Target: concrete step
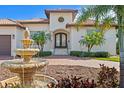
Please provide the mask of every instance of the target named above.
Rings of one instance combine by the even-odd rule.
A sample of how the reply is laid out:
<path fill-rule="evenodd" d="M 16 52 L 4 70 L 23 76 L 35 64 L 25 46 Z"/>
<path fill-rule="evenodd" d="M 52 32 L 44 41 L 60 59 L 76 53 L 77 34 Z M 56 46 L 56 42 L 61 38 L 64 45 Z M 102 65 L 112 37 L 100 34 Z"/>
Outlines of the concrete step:
<path fill-rule="evenodd" d="M 54 51 L 54 55 L 68 55 L 68 53 L 67 48 L 63 48 L 65 49 L 55 49 Z"/>

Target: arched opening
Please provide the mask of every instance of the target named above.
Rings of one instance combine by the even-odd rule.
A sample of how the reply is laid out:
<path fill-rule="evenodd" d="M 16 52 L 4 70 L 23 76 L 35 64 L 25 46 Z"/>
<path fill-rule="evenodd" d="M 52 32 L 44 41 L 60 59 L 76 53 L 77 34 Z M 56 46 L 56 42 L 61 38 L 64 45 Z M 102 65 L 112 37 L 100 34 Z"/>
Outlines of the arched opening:
<path fill-rule="evenodd" d="M 65 33 L 59 32 L 61 33 L 56 33 L 55 36 L 55 48 L 67 48 L 67 34 Z"/>

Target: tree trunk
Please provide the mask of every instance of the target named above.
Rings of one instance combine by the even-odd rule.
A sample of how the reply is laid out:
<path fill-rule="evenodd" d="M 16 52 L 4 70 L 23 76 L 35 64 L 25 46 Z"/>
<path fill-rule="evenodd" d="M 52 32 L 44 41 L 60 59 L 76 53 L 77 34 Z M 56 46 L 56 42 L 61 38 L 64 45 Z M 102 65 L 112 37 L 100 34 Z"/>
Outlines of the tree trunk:
<path fill-rule="evenodd" d="M 41 50 L 39 51 L 43 52 L 44 45 L 39 45 L 41 46 Z"/>
<path fill-rule="evenodd" d="M 94 45 L 88 45 L 88 52 L 91 52 L 91 50 L 93 46 Z"/>
<path fill-rule="evenodd" d="M 123 88 L 124 88 L 124 30 L 123 25 L 124 27 L 123 23 L 124 25 L 124 18 L 121 16 L 117 18 L 119 19 L 118 22 L 119 25 L 118 30 L 119 40 L 120 54 L 120 87 Z"/>
<path fill-rule="evenodd" d="M 88 46 L 88 52 L 92 51 L 91 50 L 90 46 Z"/>
<path fill-rule="evenodd" d="M 40 46 L 38 42 L 36 43 L 37 45 L 39 50 L 40 50 Z"/>
<path fill-rule="evenodd" d="M 90 52 L 90 49 L 88 47 L 88 52 Z"/>

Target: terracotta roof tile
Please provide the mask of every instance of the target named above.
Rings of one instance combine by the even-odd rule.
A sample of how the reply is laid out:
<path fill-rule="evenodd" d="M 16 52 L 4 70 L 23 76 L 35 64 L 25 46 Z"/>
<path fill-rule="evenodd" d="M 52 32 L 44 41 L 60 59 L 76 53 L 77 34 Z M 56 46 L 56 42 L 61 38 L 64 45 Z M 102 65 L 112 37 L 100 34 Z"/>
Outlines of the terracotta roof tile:
<path fill-rule="evenodd" d="M 16 23 L 8 19 L 0 19 L 0 24 L 16 24 Z"/>
<path fill-rule="evenodd" d="M 83 22 L 77 26 L 96 26 L 95 25 L 95 20 L 87 19 L 89 20 L 87 20 L 84 22 Z M 70 23 L 66 24 L 66 27 L 76 26 L 78 25 L 75 23 Z M 112 26 L 117 27 L 117 24 L 113 24 L 115 23 L 111 24 Z M 98 24 L 101 25 L 103 24 Z"/>
<path fill-rule="evenodd" d="M 24 28 L 25 28 L 23 25 L 18 22 L 11 19 L 0 19 L 0 26 L 10 26 L 8 25 L 14 26 L 18 26 Z"/>
<path fill-rule="evenodd" d="M 45 12 L 78 12 L 78 10 L 70 9 L 46 9 Z"/>
<path fill-rule="evenodd" d="M 51 12 L 58 13 L 56 12 L 60 13 L 64 12 L 65 13 L 69 13 L 69 12 L 73 13 L 73 20 L 78 12 L 78 10 L 70 9 L 46 9 L 45 12 L 46 15 L 49 19 L 50 13 Z"/>
<path fill-rule="evenodd" d="M 23 23 L 49 23 L 48 19 L 42 18 L 33 18 L 35 19 L 23 20 L 17 20 L 18 22 Z"/>

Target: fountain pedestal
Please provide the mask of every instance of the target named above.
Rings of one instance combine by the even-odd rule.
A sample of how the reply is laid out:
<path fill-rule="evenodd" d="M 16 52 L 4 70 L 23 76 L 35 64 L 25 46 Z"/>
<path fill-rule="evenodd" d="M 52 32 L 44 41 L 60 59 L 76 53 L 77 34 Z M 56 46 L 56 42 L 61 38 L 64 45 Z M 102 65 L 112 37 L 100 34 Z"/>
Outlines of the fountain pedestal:
<path fill-rule="evenodd" d="M 33 77 L 35 73 L 25 73 L 23 74 L 19 74 L 19 75 L 21 82 L 22 87 L 28 87 L 33 86 Z"/>

